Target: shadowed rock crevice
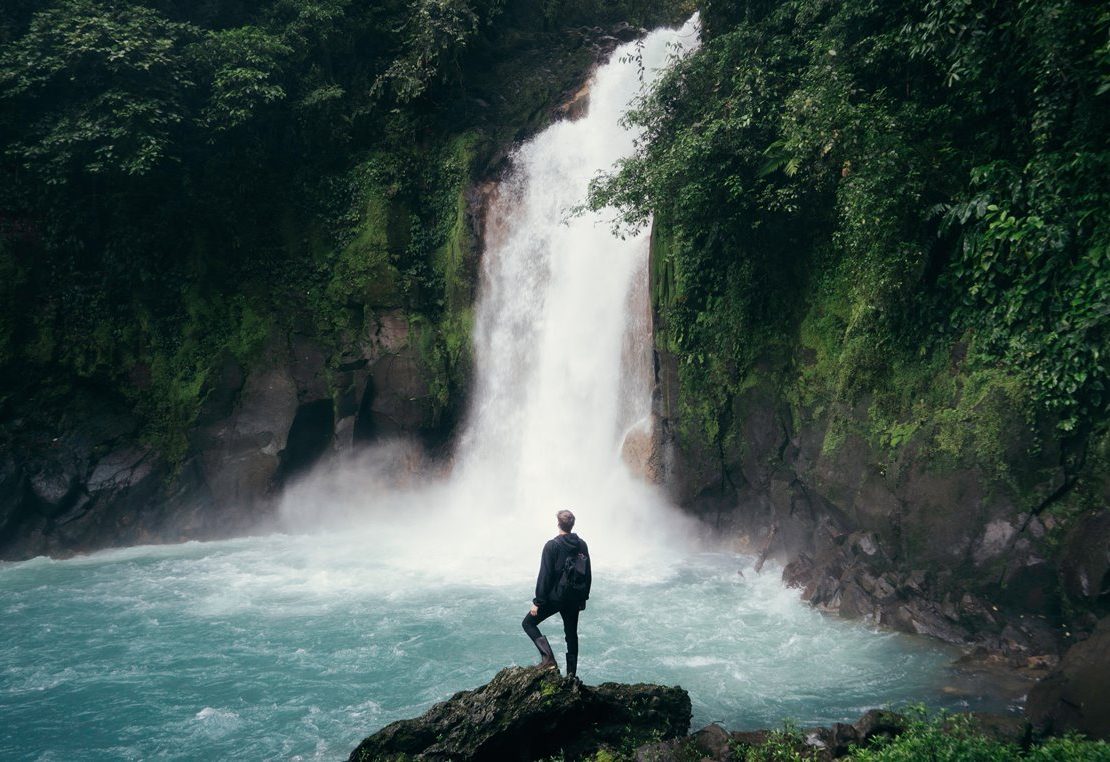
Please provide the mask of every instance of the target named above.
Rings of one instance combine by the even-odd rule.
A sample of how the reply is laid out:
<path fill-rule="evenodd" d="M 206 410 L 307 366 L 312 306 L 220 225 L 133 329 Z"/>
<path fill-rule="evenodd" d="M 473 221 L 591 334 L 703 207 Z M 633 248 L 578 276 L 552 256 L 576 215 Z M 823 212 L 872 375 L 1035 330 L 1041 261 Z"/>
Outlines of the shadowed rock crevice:
<path fill-rule="evenodd" d="M 334 441 L 334 419 L 335 407 L 332 399 L 320 399 L 302 405 L 298 408 L 289 431 L 285 450 L 281 453 L 281 463 L 275 478 L 276 484 L 282 484 L 307 471 L 327 452 L 331 449 Z"/>
<path fill-rule="evenodd" d="M 375 422 L 373 409 L 376 392 L 373 376 L 367 378 L 366 385 L 355 416 L 351 439 L 356 443 L 366 443 L 371 442 L 378 436 L 378 427 Z"/>

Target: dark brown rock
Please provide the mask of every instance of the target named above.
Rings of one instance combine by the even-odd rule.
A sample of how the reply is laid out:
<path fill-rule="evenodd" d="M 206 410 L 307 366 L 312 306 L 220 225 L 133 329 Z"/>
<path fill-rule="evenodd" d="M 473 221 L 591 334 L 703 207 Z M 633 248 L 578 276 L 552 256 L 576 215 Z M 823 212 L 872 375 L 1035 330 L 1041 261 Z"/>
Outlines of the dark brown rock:
<path fill-rule="evenodd" d="M 350 761 L 413 759 L 438 760 L 489 760 L 493 762 L 540 759 L 560 753 L 567 759 L 583 759 L 604 746 L 643 743 L 652 738 L 678 738 L 687 732 L 691 715 L 689 694 L 677 687 L 607 683 L 592 688 L 550 669 L 512 667 L 500 671 L 488 684 L 472 691 L 463 691 L 434 706 L 420 718 L 394 722 L 363 741 L 350 755 Z"/>
<path fill-rule="evenodd" d="M 858 720 L 853 725 L 860 743 L 866 744 L 877 738 L 892 738 L 902 733 L 906 728 L 908 724 L 905 716 L 897 713 L 884 710 L 872 709 L 867 712 Z"/>
<path fill-rule="evenodd" d="M 1110 652 L 1110 617 L 1104 617 L 1090 637 L 1068 649 L 1058 667 L 1030 691 L 1026 707 L 1026 714 L 1033 724 L 1045 732 L 1057 734 L 1074 729 L 1095 738 L 1110 740 Z"/>
<path fill-rule="evenodd" d="M 1086 602 L 1104 610 L 1110 607 L 1110 507 L 1088 515 L 1079 521 L 1066 538 L 1060 564 L 1060 569 L 1065 593 L 1071 600 Z"/>
<path fill-rule="evenodd" d="M 832 727 L 819 729 L 816 733 L 816 739 L 822 743 L 831 756 L 835 758 L 847 755 L 852 746 L 860 743 L 859 734 L 854 725 L 846 723 L 835 723 Z"/>
<path fill-rule="evenodd" d="M 692 740 L 694 745 L 703 755 L 712 759 L 728 758 L 733 742 L 733 738 L 729 732 L 719 725 L 711 724 L 692 734 Z"/>

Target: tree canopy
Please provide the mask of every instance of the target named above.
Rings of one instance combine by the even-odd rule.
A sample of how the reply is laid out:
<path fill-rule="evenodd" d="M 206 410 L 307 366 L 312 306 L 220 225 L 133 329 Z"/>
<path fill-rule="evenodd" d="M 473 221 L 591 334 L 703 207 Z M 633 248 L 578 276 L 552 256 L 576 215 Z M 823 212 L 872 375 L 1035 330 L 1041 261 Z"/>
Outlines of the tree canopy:
<path fill-rule="evenodd" d="M 780 351 L 816 323 L 834 339 L 828 382 L 846 404 L 891 385 L 899 359 L 911 364 L 962 341 L 970 343 L 970 357 L 981 365 L 1008 368 L 1065 433 L 1105 424 L 1110 283 L 1110 46 L 1110 14 L 1093 4 L 1069 0 L 883 2 L 810 0 L 719 2 L 703 2 L 704 46 L 680 62 L 627 118 L 645 131 L 636 155 L 593 185 L 591 205 L 616 207 L 618 225 L 638 225 L 654 214 L 662 268 L 669 268 L 669 291 L 662 306 L 669 340 L 684 362 L 684 387 L 711 429 L 756 359 Z"/>

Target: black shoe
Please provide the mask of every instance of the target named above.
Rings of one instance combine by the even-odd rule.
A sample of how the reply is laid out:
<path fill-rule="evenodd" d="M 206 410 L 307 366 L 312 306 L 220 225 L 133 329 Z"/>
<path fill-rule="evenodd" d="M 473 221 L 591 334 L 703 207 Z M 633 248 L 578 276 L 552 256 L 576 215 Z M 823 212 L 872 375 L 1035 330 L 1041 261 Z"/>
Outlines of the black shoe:
<path fill-rule="evenodd" d="M 568 653 L 566 656 L 566 675 L 569 677 L 576 677 L 578 655 Z"/>
<path fill-rule="evenodd" d="M 558 669 L 556 660 L 552 650 L 545 636 L 540 636 L 534 642 L 539 651 L 542 658 L 538 666 L 544 668 L 552 667 Z"/>

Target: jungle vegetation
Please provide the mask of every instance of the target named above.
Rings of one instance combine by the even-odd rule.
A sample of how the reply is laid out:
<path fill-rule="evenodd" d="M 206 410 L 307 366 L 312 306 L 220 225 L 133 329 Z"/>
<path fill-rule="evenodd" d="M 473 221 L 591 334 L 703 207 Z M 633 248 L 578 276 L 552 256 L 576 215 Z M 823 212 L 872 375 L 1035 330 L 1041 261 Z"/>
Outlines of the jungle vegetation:
<path fill-rule="evenodd" d="M 485 175 L 512 141 L 535 129 L 569 76 L 587 71 L 593 57 L 579 27 L 622 21 L 650 24 L 673 12 L 672 3 L 581 0 L 381 0 L 369 3 L 350 0 L 9 0 L 0 6 L 0 407 L 5 418 L 68 404 L 75 383 L 120 396 L 143 418 L 147 439 L 173 458 L 184 453 L 184 435 L 223 357 L 247 363 L 276 326 L 308 333 L 327 346 L 352 342 L 376 308 L 397 308 L 425 327 L 428 349 L 455 363 L 469 346 L 465 312 L 470 276 L 449 251 L 460 247 L 459 199 L 474 177 Z"/>
<path fill-rule="evenodd" d="M 655 221 L 655 303 L 665 329 L 657 339 L 678 357 L 686 428 L 717 446 L 730 435 L 730 402 L 769 357 L 797 407 L 813 412 L 869 404 L 876 437 L 896 447 L 924 420 L 946 414 L 966 430 L 980 425 L 987 393 L 1068 441 L 1106 430 L 1108 329 L 1110 315 L 1110 12 L 1098 4 L 1074 0 L 880 2 L 809 0 L 702 2 L 703 45 L 678 63 L 626 118 L 644 131 L 636 155 L 593 183 L 590 206 L 615 208 L 618 230 Z"/>

